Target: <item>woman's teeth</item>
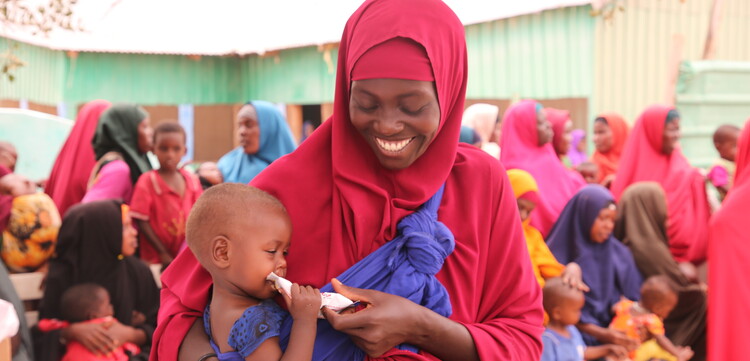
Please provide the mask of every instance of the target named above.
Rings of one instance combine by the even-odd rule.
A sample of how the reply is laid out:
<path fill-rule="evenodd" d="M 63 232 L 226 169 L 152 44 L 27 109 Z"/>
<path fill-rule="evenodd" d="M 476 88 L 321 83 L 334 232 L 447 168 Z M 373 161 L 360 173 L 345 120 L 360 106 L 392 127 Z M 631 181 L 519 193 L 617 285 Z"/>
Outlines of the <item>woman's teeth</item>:
<path fill-rule="evenodd" d="M 396 141 L 389 141 L 385 140 L 375 137 L 376 142 L 380 148 L 389 152 L 398 152 L 404 149 L 414 138 L 414 137 L 402 140 Z"/>

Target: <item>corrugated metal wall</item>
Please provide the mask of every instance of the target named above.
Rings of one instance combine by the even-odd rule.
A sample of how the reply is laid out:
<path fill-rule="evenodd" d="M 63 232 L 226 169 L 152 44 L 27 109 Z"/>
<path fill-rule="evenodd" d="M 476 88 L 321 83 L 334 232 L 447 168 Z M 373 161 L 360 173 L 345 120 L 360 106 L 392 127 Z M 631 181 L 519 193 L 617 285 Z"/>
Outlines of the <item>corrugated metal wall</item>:
<path fill-rule="evenodd" d="M 334 94 L 335 74 L 338 53 L 336 48 L 319 51 L 318 47 L 305 47 L 286 50 L 261 56 L 254 55 L 242 60 L 242 77 L 244 84 L 244 99 L 262 99 L 274 102 L 280 102 L 298 104 L 316 104 L 332 102 Z M 330 62 L 326 61 L 329 56 Z"/>
<path fill-rule="evenodd" d="M 29 87 L 27 91 L 12 90 L 1 94 L 0 98 L 26 98 L 45 103 L 56 103 L 63 100 L 73 106 L 95 98 L 151 104 L 180 104 L 239 103 L 251 98 L 297 104 L 316 104 L 333 102 L 337 48 L 329 46 L 323 49 L 312 47 L 285 50 L 263 56 L 254 55 L 244 58 L 203 57 L 199 60 L 192 60 L 183 56 L 126 54 L 80 53 L 72 59 L 61 52 L 24 45 L 24 49 L 42 54 L 21 54 L 31 66 L 18 73 L 19 83 Z M 588 15 L 589 7 L 573 7 L 469 26 L 466 31 L 469 62 L 468 98 L 505 99 L 524 97 L 542 99 L 588 97 L 592 88 L 592 31 L 595 21 Z M 45 78 L 44 82 L 28 83 L 29 73 Z M 57 89 L 55 94 L 49 94 L 49 88 Z M 45 83 L 59 85 L 38 87 Z M 51 60 L 56 62 L 53 67 L 48 64 Z"/>
<path fill-rule="evenodd" d="M 631 122 L 650 104 L 671 102 L 670 91 L 673 86 L 675 65 L 681 60 L 698 60 L 702 57 L 709 23 L 711 0 L 630 0 L 625 2 L 625 12 L 616 14 L 612 21 L 597 20 L 595 35 L 594 77 L 595 83 L 592 98 L 594 112 L 614 111 L 620 113 Z M 716 42 L 716 60 L 750 61 L 750 0 L 725 0 L 724 16 Z"/>
<path fill-rule="evenodd" d="M 234 103 L 242 100 L 242 81 L 239 59 L 231 57 L 202 57 L 196 60 L 190 59 L 184 56 L 163 55 L 81 53 L 74 59 L 68 59 L 68 75 L 63 86 L 66 101 L 75 104 L 97 98 L 146 104 L 201 104 Z"/>
<path fill-rule="evenodd" d="M 744 61 L 750 61 L 750 1 L 746 0 L 725 0 L 726 5 L 723 13 L 722 22 L 719 31 L 715 60 Z"/>
<path fill-rule="evenodd" d="M 648 104 L 665 101 L 670 87 L 670 67 L 676 34 L 683 36 L 681 60 L 697 60 L 702 55 L 710 13 L 711 0 L 630 0 L 625 2 L 626 10 L 609 22 L 589 16 L 589 6 L 567 8 L 468 26 L 466 30 L 469 55 L 469 78 L 467 96 L 471 99 L 511 99 L 525 97 L 541 99 L 572 98 L 589 99 L 591 112 L 618 111 L 631 121 Z M 61 52 L 21 44 L 19 54 L 29 64 L 17 72 L 19 80 L 10 86 L 6 79 L 0 79 L 0 98 L 25 99 L 46 104 L 54 104 L 64 99 L 71 107 L 88 100 L 98 98 L 153 104 L 180 104 L 242 103 L 250 98 L 297 104 L 326 104 L 333 100 L 337 51 L 334 46 L 325 51 L 312 47 L 285 50 L 264 56 L 234 57 L 203 57 L 197 61 L 182 56 L 82 53 L 72 60 Z M 750 0 L 725 0 L 726 6 L 717 41 L 716 59 L 750 61 Z M 0 39 L 0 50 L 8 41 Z"/>
<path fill-rule="evenodd" d="M 595 21 L 589 14 L 590 7 L 582 6 L 546 11 L 539 13 L 468 26 L 466 30 L 466 34 L 469 62 L 469 75 L 467 98 L 488 99 L 533 98 L 538 99 L 589 97 L 593 86 L 593 32 Z"/>
<path fill-rule="evenodd" d="M 518 97 L 529 97 L 541 99 L 581 97 L 587 97 L 592 93 L 593 79 L 592 67 L 593 57 L 592 49 L 594 20 L 589 14 L 589 6 L 553 10 L 509 19 L 467 26 L 466 37 L 469 61 L 469 76 L 467 97 L 477 99 L 504 99 Z M 336 48 L 330 52 L 330 63 L 326 62 L 324 54 L 316 46 L 289 50 L 263 56 L 252 56 L 245 60 L 243 76 L 246 80 L 246 93 L 249 98 L 267 99 L 271 101 L 301 104 L 315 104 L 331 102 L 333 98 L 337 55 Z"/>
<path fill-rule="evenodd" d="M 64 53 L 13 41 L 0 37 L 0 53 L 4 53 L 11 49 L 14 55 L 26 64 L 11 73 L 17 78 L 12 82 L 5 77 L 0 78 L 0 99 L 26 99 L 33 102 L 54 105 L 63 100 L 62 84 L 64 84 L 66 63 Z"/>

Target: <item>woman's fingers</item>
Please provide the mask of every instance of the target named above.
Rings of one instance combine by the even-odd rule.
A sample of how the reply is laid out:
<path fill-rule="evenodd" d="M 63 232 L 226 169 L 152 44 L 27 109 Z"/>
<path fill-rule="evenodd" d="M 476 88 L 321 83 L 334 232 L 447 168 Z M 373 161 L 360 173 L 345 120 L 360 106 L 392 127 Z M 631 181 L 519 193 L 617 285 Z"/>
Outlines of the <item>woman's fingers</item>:
<path fill-rule="evenodd" d="M 81 330 L 80 341 L 85 347 L 91 351 L 101 355 L 106 355 L 116 348 L 115 342 L 106 332 L 103 325 L 91 325 L 92 327 L 87 327 Z"/>
<path fill-rule="evenodd" d="M 365 309 L 352 313 L 340 314 L 326 307 L 322 307 L 321 311 L 333 328 L 339 331 L 355 336 L 364 337 L 369 332 L 368 330 L 371 326 L 371 309 Z"/>
<path fill-rule="evenodd" d="M 364 289 L 346 286 L 334 277 L 331 282 L 335 292 L 336 292 L 348 298 L 353 301 L 358 301 L 363 303 L 367 303 L 372 304 L 374 292 L 371 290 Z"/>

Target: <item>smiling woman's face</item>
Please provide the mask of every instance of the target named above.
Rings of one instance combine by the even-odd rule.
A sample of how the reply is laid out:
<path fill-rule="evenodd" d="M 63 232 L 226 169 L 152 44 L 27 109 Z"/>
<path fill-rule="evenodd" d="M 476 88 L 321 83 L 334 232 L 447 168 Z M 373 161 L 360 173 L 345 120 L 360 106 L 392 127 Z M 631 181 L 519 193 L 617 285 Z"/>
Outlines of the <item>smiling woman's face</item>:
<path fill-rule="evenodd" d="M 424 153 L 436 136 L 440 121 L 440 109 L 435 89 L 434 82 L 397 79 L 366 79 L 352 82 L 349 109 L 352 125 L 360 133 L 371 148 L 383 167 L 390 169 L 403 169 L 408 167 Z"/>

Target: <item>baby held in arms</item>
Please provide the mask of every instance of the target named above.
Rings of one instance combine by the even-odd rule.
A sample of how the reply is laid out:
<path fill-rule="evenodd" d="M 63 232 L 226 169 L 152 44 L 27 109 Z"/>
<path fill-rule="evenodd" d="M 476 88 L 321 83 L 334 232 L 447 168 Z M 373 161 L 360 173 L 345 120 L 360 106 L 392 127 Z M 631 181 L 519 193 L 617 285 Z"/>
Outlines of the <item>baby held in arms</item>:
<path fill-rule="evenodd" d="M 233 359 L 256 360 L 311 360 L 316 335 L 318 314 L 323 303 L 320 291 L 312 287 L 289 283 L 282 278 L 286 275 L 287 266 L 285 258 L 290 245 L 292 227 L 284 206 L 273 196 L 256 188 L 240 184 L 224 183 L 207 189 L 194 205 L 187 222 L 186 235 L 188 245 L 202 266 L 211 274 L 213 285 L 211 299 L 204 313 L 204 325 L 215 353 Z M 292 316 L 293 322 L 287 348 L 283 352 L 279 344 L 281 323 L 288 316 Z M 280 291 L 286 303 L 289 313 L 278 306 L 272 298 Z M 213 314 L 210 310 L 222 310 Z"/>

